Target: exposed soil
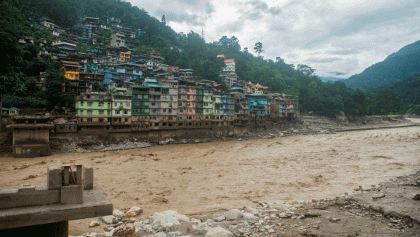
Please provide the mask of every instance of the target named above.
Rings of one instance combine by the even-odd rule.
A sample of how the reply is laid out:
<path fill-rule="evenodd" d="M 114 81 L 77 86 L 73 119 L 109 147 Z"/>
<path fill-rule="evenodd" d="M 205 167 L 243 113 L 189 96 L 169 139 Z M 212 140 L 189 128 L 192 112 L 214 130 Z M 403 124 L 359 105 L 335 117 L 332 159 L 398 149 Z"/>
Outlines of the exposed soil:
<path fill-rule="evenodd" d="M 336 124 L 325 122 L 324 126 L 304 121 L 288 132 L 291 136 L 286 136 L 285 131 L 267 131 L 271 139 L 249 139 L 245 137 L 241 140 L 222 141 L 194 144 L 182 144 L 159 146 L 137 149 L 101 152 L 56 154 L 51 156 L 29 159 L 19 159 L 5 156 L 0 164 L 0 187 L 46 183 L 46 167 L 64 164 L 80 164 L 93 166 L 95 179 L 107 194 L 114 205 L 114 209 L 126 210 L 133 206 L 140 206 L 145 210 L 141 217 L 147 217 L 158 211 L 175 210 L 184 214 L 196 214 L 215 211 L 225 208 L 241 208 L 245 206 L 254 206 L 261 202 L 272 203 L 295 203 L 301 200 L 323 199 L 348 194 L 357 193 L 356 188 L 367 189 L 389 179 L 416 173 L 420 167 L 420 126 L 381 129 L 377 126 L 405 126 L 420 122 L 417 118 L 410 122 L 385 119 L 383 123 L 352 124 L 344 121 Z M 74 235 L 92 231 L 101 232 L 104 226 L 88 228 L 89 219 L 70 222 L 70 233 Z M 337 222 L 339 230 L 345 228 L 353 217 L 349 214 L 346 221 Z M 374 130 L 344 131 L 337 133 L 341 129 L 362 127 Z M 325 120 L 315 120 L 322 124 Z M 343 212 L 337 208 L 337 213 Z"/>

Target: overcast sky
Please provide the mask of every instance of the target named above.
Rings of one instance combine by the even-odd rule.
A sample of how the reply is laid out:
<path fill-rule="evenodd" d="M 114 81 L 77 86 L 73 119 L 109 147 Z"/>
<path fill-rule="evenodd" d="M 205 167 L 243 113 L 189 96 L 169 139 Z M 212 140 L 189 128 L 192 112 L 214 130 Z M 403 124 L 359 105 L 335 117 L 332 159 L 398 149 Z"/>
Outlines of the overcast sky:
<path fill-rule="evenodd" d="M 347 77 L 361 72 L 366 68 L 385 59 L 388 55 L 413 42 L 420 40 L 420 0 L 294 0 L 278 0 L 274 1 L 260 0 L 152 0 L 127 0 L 133 5 L 145 10 L 159 21 L 164 14 L 168 25 L 178 32 L 188 33 L 192 31 L 201 34 L 203 29 L 206 42 L 218 41 L 222 36 L 237 37 L 242 48 L 246 47 L 252 52 L 256 42 L 262 42 L 264 51 L 261 55 L 267 59 L 274 59 L 280 57 L 290 64 L 305 64 L 316 70 L 316 74 L 320 76 Z"/>

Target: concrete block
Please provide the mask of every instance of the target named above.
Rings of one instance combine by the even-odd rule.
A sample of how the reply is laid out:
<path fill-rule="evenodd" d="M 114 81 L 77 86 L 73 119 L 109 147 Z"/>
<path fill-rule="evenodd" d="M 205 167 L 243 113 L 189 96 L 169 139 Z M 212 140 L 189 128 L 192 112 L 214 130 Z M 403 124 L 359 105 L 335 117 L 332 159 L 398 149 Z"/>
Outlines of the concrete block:
<path fill-rule="evenodd" d="M 83 166 L 81 165 L 76 165 L 76 184 L 81 185 L 82 185 L 82 180 Z"/>
<path fill-rule="evenodd" d="M 81 185 L 68 185 L 70 186 L 65 186 L 61 187 L 61 192 L 60 203 L 63 204 L 82 204 L 83 202 L 83 190 Z"/>
<path fill-rule="evenodd" d="M 63 169 L 63 185 L 66 186 L 70 184 L 70 166 L 64 166 Z"/>
<path fill-rule="evenodd" d="M 36 206 L 40 206 L 53 204 L 60 203 L 60 189 L 52 190 L 48 190 L 47 185 L 40 185 L 36 186 L 34 190 L 18 191 L 20 187 L 16 188 L 0 189 L 0 209 L 7 209 L 21 207 Z"/>
<path fill-rule="evenodd" d="M 85 190 L 89 190 L 93 189 L 93 184 L 94 180 L 93 173 L 93 168 L 90 166 L 85 166 L 84 169 L 83 178 L 84 176 L 83 185 L 83 189 Z"/>
<path fill-rule="evenodd" d="M 47 174 L 47 181 L 48 189 L 57 189 L 61 188 L 62 184 L 62 170 L 60 167 L 52 166 L 53 167 L 48 167 Z"/>
<path fill-rule="evenodd" d="M 33 185 L 28 185 L 24 184 L 18 187 L 18 191 L 19 193 L 24 192 L 35 192 L 35 186 Z"/>

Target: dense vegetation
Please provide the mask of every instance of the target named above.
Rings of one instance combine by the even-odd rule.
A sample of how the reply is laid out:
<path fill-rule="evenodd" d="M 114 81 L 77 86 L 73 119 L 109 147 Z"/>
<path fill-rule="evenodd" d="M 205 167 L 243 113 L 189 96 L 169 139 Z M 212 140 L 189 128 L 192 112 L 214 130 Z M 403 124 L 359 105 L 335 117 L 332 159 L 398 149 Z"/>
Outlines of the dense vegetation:
<path fill-rule="evenodd" d="M 408 112 L 418 114 L 420 114 L 420 75 L 416 75 L 418 76 L 412 77 L 404 81 L 395 83 L 381 88 L 383 90 L 387 90 L 393 92 L 397 98 L 398 98 L 407 106 Z"/>
<path fill-rule="evenodd" d="M 0 95 L 4 95 L 0 100 L 5 108 L 13 106 L 21 108 L 29 107 L 53 109 L 56 106 L 63 106 L 73 101 L 75 96 L 70 93 L 62 93 L 62 84 L 66 82 L 63 71 L 59 70 L 58 65 L 52 62 L 49 56 L 42 56 L 38 57 L 38 52 L 42 49 L 39 45 L 41 38 L 45 39 L 49 45 L 52 41 L 51 34 L 44 29 L 31 24 L 31 16 L 26 9 L 21 6 L 19 1 L 12 0 L 0 2 L 0 44 L 2 55 L 4 59 L 0 68 Z M 46 81 L 45 83 L 46 91 L 38 90 L 35 83 L 39 80 L 40 72 L 46 72 Z M 22 46 L 17 42 L 24 36 L 35 36 L 35 43 Z"/>
<path fill-rule="evenodd" d="M 348 89 L 343 82 L 324 83 L 314 74 L 314 70 L 305 65 L 293 65 L 287 64 L 278 56 L 275 61 L 253 56 L 247 48 L 242 49 L 237 38 L 224 36 L 218 42 L 206 43 L 199 34 L 192 32 L 187 34 L 174 32 L 166 23 L 150 16 L 146 11 L 121 0 L 11 0 L 1 2 L 0 31 L 0 36 L 2 51 L 7 59 L 6 65 L 0 69 L 1 80 L 0 93 L 4 95 L 3 100 L 5 106 L 52 108 L 56 105 L 63 105 L 68 104 L 74 99 L 74 95 L 67 93 L 61 93 L 61 86 L 65 79 L 61 70 L 47 57 L 37 57 L 38 48 L 37 44 L 22 47 L 17 43 L 19 38 L 29 35 L 46 38 L 51 42 L 51 37 L 47 31 L 37 27 L 34 23 L 35 19 L 46 16 L 65 29 L 70 32 L 77 33 L 76 21 L 81 17 L 98 17 L 104 25 L 108 17 L 116 17 L 121 19 L 124 26 L 141 32 L 140 37 L 128 40 L 134 46 L 133 51 L 139 53 L 154 51 L 161 54 L 165 59 L 165 63 L 183 68 L 192 68 L 195 75 L 207 79 L 221 82 L 219 75 L 224 64 L 222 59 L 215 56 L 223 53 L 227 58 L 234 58 L 236 63 L 236 71 L 241 80 L 259 83 L 270 88 L 271 92 L 279 92 L 299 97 L 301 112 L 312 112 L 319 115 L 335 116 L 343 112 L 350 116 L 357 116 L 377 112 L 372 109 L 372 103 L 379 100 L 385 94 L 367 96 L 359 90 Z M 43 71 L 47 72 L 46 91 L 39 91 L 35 89 L 35 78 Z M 100 30 L 98 42 L 103 45 L 113 32 L 108 30 Z M 94 45 L 80 45 L 75 49 L 80 52 L 87 52 Z M 253 50 L 260 55 L 263 51 L 263 45 L 257 41 Z M 396 110 L 385 110 L 379 112 L 392 113 Z M 94 85 L 102 89 L 101 85 Z"/>
<path fill-rule="evenodd" d="M 390 55 L 383 61 L 373 65 L 362 72 L 351 77 L 345 80 L 344 81 L 349 88 L 357 88 L 364 91 L 371 91 L 378 92 L 378 87 L 405 80 L 420 73 L 420 64 L 418 63 L 420 60 L 420 40 L 404 47 L 397 52 Z"/>

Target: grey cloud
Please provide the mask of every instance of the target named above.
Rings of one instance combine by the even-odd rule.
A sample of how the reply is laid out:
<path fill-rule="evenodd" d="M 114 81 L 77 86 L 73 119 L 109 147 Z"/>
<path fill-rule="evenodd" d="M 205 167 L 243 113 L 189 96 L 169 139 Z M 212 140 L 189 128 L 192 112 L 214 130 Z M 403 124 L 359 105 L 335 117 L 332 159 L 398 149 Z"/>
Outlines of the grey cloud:
<path fill-rule="evenodd" d="M 322 36 L 314 39 L 306 43 L 304 47 L 316 47 L 325 41 L 327 41 L 334 37 L 340 37 L 354 35 L 363 32 L 369 32 L 378 28 L 378 27 L 382 27 L 388 24 L 393 25 L 399 22 L 404 22 L 407 18 L 412 17 L 417 15 L 418 7 L 417 8 L 410 4 L 407 4 L 396 7 L 392 6 L 385 8 L 376 9 L 362 13 L 355 12 L 355 14 L 350 17 L 343 18 L 341 19 L 337 19 L 334 24 L 330 26 L 328 32 Z"/>
<path fill-rule="evenodd" d="M 273 15 L 277 15 L 281 14 L 281 9 L 277 7 L 270 7 L 264 2 L 260 0 L 250 0 L 252 1 L 248 1 L 241 4 L 240 11 L 245 18 L 251 20 L 256 20 L 261 19 L 264 15 L 268 14 Z"/>
<path fill-rule="evenodd" d="M 183 12 L 175 12 L 171 11 L 167 10 L 169 11 L 159 11 L 158 14 L 163 15 L 165 15 L 166 21 L 169 22 L 177 22 L 181 23 L 183 22 L 187 22 L 190 24 L 197 26 L 204 26 L 204 19 L 200 19 L 198 14 L 190 14 Z"/>
<path fill-rule="evenodd" d="M 133 3 L 137 3 L 139 6 L 148 4 L 149 8 L 144 10 L 151 12 L 149 14 L 156 16 L 159 20 L 162 15 L 165 15 L 167 22 L 174 22 L 183 23 L 185 22 L 191 25 L 198 26 L 204 26 L 206 20 L 210 18 L 215 9 L 211 2 L 207 0 L 203 0 L 199 1 L 195 0 L 173 0 L 169 1 L 159 0 L 150 2 L 142 0 L 132 0 Z"/>
<path fill-rule="evenodd" d="M 308 61 L 314 63 L 329 63 L 341 60 L 341 58 L 340 58 L 334 57 L 336 58 L 311 58 L 305 61 Z"/>
<path fill-rule="evenodd" d="M 342 49 L 328 50 L 326 53 L 328 54 L 341 55 L 356 54 L 360 52 L 360 50 L 355 48 L 350 48 L 344 49 L 344 48 Z"/>

